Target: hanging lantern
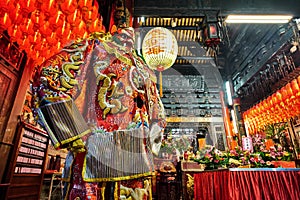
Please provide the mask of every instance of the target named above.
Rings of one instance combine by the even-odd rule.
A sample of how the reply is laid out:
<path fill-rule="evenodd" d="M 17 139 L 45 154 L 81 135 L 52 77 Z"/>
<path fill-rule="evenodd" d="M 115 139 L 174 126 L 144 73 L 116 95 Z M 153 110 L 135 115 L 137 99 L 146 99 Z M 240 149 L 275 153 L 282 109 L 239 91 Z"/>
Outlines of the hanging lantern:
<path fill-rule="evenodd" d="M 49 20 L 50 17 L 55 15 L 58 11 L 56 2 L 55 0 L 51 0 L 47 2 L 46 2 L 41 5 L 41 10 L 44 14 L 45 18 L 45 20 Z"/>
<path fill-rule="evenodd" d="M 51 31 L 55 31 L 63 25 L 65 17 L 63 13 L 60 11 L 58 11 L 55 16 L 51 17 L 49 20 L 49 24 L 50 24 L 49 28 L 53 30 Z"/>
<path fill-rule="evenodd" d="M 77 1 L 75 0 L 65 0 L 65 2 L 61 3 L 60 6 L 60 10 L 67 16 L 73 13 L 74 13 L 78 6 Z"/>
<path fill-rule="evenodd" d="M 92 9 L 87 11 L 88 12 L 84 12 L 82 15 L 82 17 L 86 24 L 89 25 L 94 21 L 96 20 L 99 14 L 98 15 L 98 11 L 96 7 L 92 7 Z"/>
<path fill-rule="evenodd" d="M 18 26 L 16 25 L 12 25 L 14 26 L 10 26 L 8 29 L 8 33 L 12 42 L 15 42 L 17 39 L 21 37 L 21 33 L 22 32 L 18 31 Z"/>
<path fill-rule="evenodd" d="M 57 42 L 56 36 L 56 32 L 51 32 L 51 36 L 50 34 L 46 39 L 49 46 L 54 46 Z"/>
<path fill-rule="evenodd" d="M 41 11 L 40 13 L 40 10 L 35 10 L 31 15 L 31 20 L 33 23 L 33 27 L 34 31 L 36 31 L 40 29 L 40 25 L 41 27 L 44 22 L 44 15 Z"/>
<path fill-rule="evenodd" d="M 291 83 L 292 90 L 294 98 L 293 99 L 294 105 L 297 107 L 299 107 L 300 93 L 299 95 L 300 90 L 297 79 L 293 79 Z"/>
<path fill-rule="evenodd" d="M 62 45 L 62 46 L 68 42 L 70 38 L 68 38 L 68 36 L 70 32 L 70 24 L 69 24 L 65 21 L 64 20 L 63 26 L 56 31 L 56 34 L 58 38 Z"/>
<path fill-rule="evenodd" d="M 50 26 L 49 22 L 45 22 L 40 26 L 39 31 L 40 33 L 42 38 L 46 38 L 51 35 L 52 31 L 53 30 L 48 27 Z"/>
<path fill-rule="evenodd" d="M 41 41 L 41 36 L 39 32 L 39 31 L 35 32 L 33 33 L 35 34 L 30 35 L 28 38 L 30 42 L 30 49 L 34 49 L 34 46 L 40 43 Z"/>
<path fill-rule="evenodd" d="M 42 56 L 45 56 L 43 55 L 46 51 L 45 50 L 47 47 L 47 42 L 46 38 L 41 38 L 41 41 L 34 46 L 35 51 L 39 51 L 41 53 L 38 53 Z"/>
<path fill-rule="evenodd" d="M 16 4 L 16 5 L 15 9 L 9 10 L 9 14 L 11 21 L 12 19 L 13 24 L 18 25 L 20 25 L 23 21 L 24 23 L 24 20 L 21 14 L 21 8 L 19 4 Z M 28 18 L 25 18 L 25 20 L 28 20 Z"/>
<path fill-rule="evenodd" d="M 159 27 L 152 29 L 145 35 L 143 42 L 142 47 L 143 56 L 146 62 L 152 70 L 153 69 L 159 71 L 160 75 L 158 76 L 160 76 L 159 81 L 160 79 L 160 96 L 162 96 L 162 71 L 167 69 L 171 67 L 174 63 L 177 57 L 178 49 L 178 45 L 175 37 L 172 32 L 165 28 Z"/>
<path fill-rule="evenodd" d="M 75 12 L 67 16 L 67 22 L 70 23 L 70 24 L 72 28 L 76 27 L 81 23 L 81 19 L 82 17 L 79 9 L 76 9 Z"/>
<path fill-rule="evenodd" d="M 100 15 L 100 18 L 98 18 L 91 23 L 92 24 L 87 24 L 88 32 L 90 33 L 95 32 L 99 32 L 104 31 L 105 33 L 105 29 L 103 28 L 102 19 Z"/>
<path fill-rule="evenodd" d="M 205 27 L 204 26 L 203 36 L 204 42 L 207 47 L 214 47 L 218 46 L 221 40 L 220 37 L 219 28 L 217 23 L 207 23 Z"/>
<path fill-rule="evenodd" d="M 0 17 L 0 31 L 1 33 L 9 27 L 11 26 L 11 21 L 7 13 L 5 13 L 3 17 Z"/>
<path fill-rule="evenodd" d="M 79 21 L 81 22 L 77 25 L 79 26 L 74 27 L 72 30 L 72 31 L 75 36 L 75 38 L 82 38 L 84 34 L 86 31 L 86 26 L 84 22 L 83 21 Z"/>
<path fill-rule="evenodd" d="M 22 37 L 17 39 L 17 42 L 20 47 L 20 49 L 22 49 L 26 51 L 28 54 L 28 51 L 30 47 L 30 42 L 28 38 L 28 36 L 24 35 L 22 35 Z"/>
<path fill-rule="evenodd" d="M 44 4 L 44 0 L 36 0 L 35 5 L 37 10 L 41 10 L 42 5 Z M 46 2 L 45 1 L 45 3 L 46 3 Z"/>
<path fill-rule="evenodd" d="M 56 44 L 51 47 L 53 48 L 50 48 L 50 50 L 51 54 L 55 54 L 60 51 L 62 47 L 60 42 L 57 42 Z"/>
<path fill-rule="evenodd" d="M 65 36 L 65 41 L 68 42 L 72 40 L 73 38 L 74 40 L 74 35 L 71 29 L 68 30 L 64 32 L 66 33 Z"/>
<path fill-rule="evenodd" d="M 59 6 L 66 1 L 69 1 L 67 0 L 56 0 L 56 2 Z"/>
<path fill-rule="evenodd" d="M 93 2 L 93 0 L 80 0 L 78 1 L 78 5 L 80 8 L 82 13 L 85 13 L 89 11 L 90 10 L 91 10 Z"/>
<path fill-rule="evenodd" d="M 30 18 L 26 23 L 19 26 L 21 31 L 22 31 L 23 35 L 28 36 L 34 33 L 33 28 L 33 24 Z"/>
<path fill-rule="evenodd" d="M 9 0 L 4 0 L 0 1 L 0 17 L 4 17 L 5 13 L 7 13 L 11 10 L 14 9 L 13 3 Z"/>
<path fill-rule="evenodd" d="M 19 3 L 21 8 L 21 12 L 24 18 L 29 17 L 29 13 L 33 12 L 36 9 L 35 4 L 35 0 L 20 0 Z"/>

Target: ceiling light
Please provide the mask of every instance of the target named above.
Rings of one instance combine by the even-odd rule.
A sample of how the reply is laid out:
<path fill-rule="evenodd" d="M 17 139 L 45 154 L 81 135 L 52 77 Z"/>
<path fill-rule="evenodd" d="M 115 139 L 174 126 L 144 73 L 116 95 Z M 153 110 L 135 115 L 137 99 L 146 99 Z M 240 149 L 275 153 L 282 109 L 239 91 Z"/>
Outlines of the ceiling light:
<path fill-rule="evenodd" d="M 225 84 L 227 99 L 227 101 L 229 105 L 233 105 L 233 102 L 231 89 L 230 82 L 228 81 L 226 81 Z"/>
<path fill-rule="evenodd" d="M 226 23 L 288 23 L 289 21 L 292 17 L 291 15 L 229 15 L 225 20 Z"/>

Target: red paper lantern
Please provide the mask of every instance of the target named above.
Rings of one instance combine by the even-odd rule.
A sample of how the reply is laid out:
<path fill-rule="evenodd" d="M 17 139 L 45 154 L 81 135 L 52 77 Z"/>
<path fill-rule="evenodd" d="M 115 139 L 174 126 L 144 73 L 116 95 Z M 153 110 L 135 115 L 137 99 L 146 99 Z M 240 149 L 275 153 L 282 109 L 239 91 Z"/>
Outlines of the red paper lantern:
<path fill-rule="evenodd" d="M 22 34 L 26 36 L 32 35 L 34 33 L 33 28 L 33 24 L 30 18 L 26 23 L 19 26 L 20 27 L 20 31 L 22 31 Z"/>
<path fill-rule="evenodd" d="M 291 81 L 291 85 L 292 91 L 294 96 L 298 96 L 298 94 L 300 91 L 299 86 L 297 80 L 298 79 L 294 79 Z"/>
<path fill-rule="evenodd" d="M 286 100 L 288 104 L 292 103 L 295 97 L 293 93 L 292 87 L 291 83 L 289 83 L 283 88 L 285 88 L 287 93 L 287 98 L 289 99 Z"/>
<path fill-rule="evenodd" d="M 57 36 L 60 38 L 64 37 L 66 35 L 66 31 L 67 33 L 70 29 L 70 24 L 66 22 L 68 21 L 64 21 L 62 27 L 60 27 L 60 28 L 56 30 Z"/>
<path fill-rule="evenodd" d="M 19 5 L 20 3 L 21 10 L 20 10 L 22 15 L 23 15 L 25 18 L 30 16 L 28 15 L 36 9 L 35 3 L 35 0 L 19 0 Z"/>
<path fill-rule="evenodd" d="M 66 1 L 68 0 L 56 0 L 57 5 L 59 5 L 59 6 Z"/>
<path fill-rule="evenodd" d="M 84 22 L 82 21 L 81 20 L 78 26 L 73 28 L 72 31 L 72 32 L 75 36 L 75 38 L 82 38 L 86 31 L 86 26 Z"/>
<path fill-rule="evenodd" d="M 267 105 L 267 109 L 270 110 L 271 110 L 272 106 L 271 96 L 270 96 L 268 97 L 267 97 L 266 101 Z"/>
<path fill-rule="evenodd" d="M 0 17 L 0 32 L 2 32 L 7 29 L 7 28 L 11 26 L 11 21 L 9 17 L 8 13 L 5 13 L 3 17 Z"/>
<path fill-rule="evenodd" d="M 60 10 L 67 16 L 73 13 L 74 13 L 78 6 L 77 1 L 75 0 L 65 0 L 64 2 L 60 4 Z"/>
<path fill-rule="evenodd" d="M 104 27 L 103 29 L 102 18 L 98 18 L 90 24 L 86 25 L 88 26 L 88 31 L 89 33 L 96 32 L 101 32 L 101 31 L 105 32 L 105 31 Z"/>
<path fill-rule="evenodd" d="M 96 7 L 92 7 L 92 9 L 87 11 L 88 12 L 84 12 L 82 16 L 82 17 L 86 24 L 90 24 L 97 19 L 98 15 L 99 15 L 98 12 L 97 8 Z"/>
<path fill-rule="evenodd" d="M 61 27 L 63 24 L 65 20 L 65 18 L 64 14 L 60 11 L 59 11 L 52 17 L 50 17 L 49 22 L 49 27 L 52 31 L 56 31 L 57 29 L 61 28 Z"/>
<path fill-rule="evenodd" d="M 34 48 L 36 51 L 39 51 L 41 56 L 44 56 L 43 53 L 47 52 L 45 51 L 47 47 L 47 43 L 48 45 L 46 38 L 41 38 L 40 42 L 35 45 Z"/>
<path fill-rule="evenodd" d="M 58 11 L 58 5 L 57 5 L 55 0 L 51 0 L 47 2 L 44 2 L 41 6 L 41 10 L 44 14 L 45 18 L 45 20 L 49 20 L 51 16 L 54 16 Z"/>
<path fill-rule="evenodd" d="M 14 10 L 14 7 L 11 1 L 9 0 L 1 0 L 0 3 L 0 17 L 4 17 L 5 13 L 9 13 L 10 10 Z"/>
<path fill-rule="evenodd" d="M 295 98 L 294 99 L 294 106 L 298 107 L 299 106 L 300 98 L 300 90 L 299 85 L 297 79 L 293 79 L 295 80 L 292 80 L 291 85 L 293 94 Z"/>
<path fill-rule="evenodd" d="M 79 0 L 78 3 L 79 8 L 80 8 L 82 13 L 86 13 L 87 12 L 92 8 L 93 0 Z"/>
<path fill-rule="evenodd" d="M 51 36 L 50 34 L 46 39 L 48 43 L 48 45 L 49 47 L 54 46 L 57 42 L 56 36 L 56 32 L 51 32 Z"/>
<path fill-rule="evenodd" d="M 10 18 L 11 19 L 13 24 L 18 25 L 19 25 L 23 22 L 29 19 L 27 18 L 23 18 L 23 16 L 21 14 L 21 8 L 19 4 L 16 4 L 16 5 L 15 9 L 9 10 L 9 14 Z"/>
<path fill-rule="evenodd" d="M 42 24 L 41 25 L 39 29 L 39 33 L 40 32 L 42 38 L 46 38 L 51 35 L 52 31 L 53 30 L 48 27 L 50 26 L 49 22 L 46 21 Z"/>
<path fill-rule="evenodd" d="M 17 25 L 12 25 L 14 26 L 10 26 L 8 29 L 8 33 L 12 42 L 18 41 L 16 40 L 22 36 L 20 31 L 19 30 Z"/>
<path fill-rule="evenodd" d="M 297 81 L 299 88 L 300 88 L 300 76 L 297 77 Z M 298 90 L 300 93 L 300 89 Z"/>
<path fill-rule="evenodd" d="M 40 29 L 40 25 L 41 27 L 44 22 L 44 18 L 45 18 L 43 13 L 41 12 L 39 11 L 41 10 L 35 10 L 31 15 L 31 20 L 33 23 L 33 27 L 34 31 L 36 31 Z"/>
<path fill-rule="evenodd" d="M 67 15 L 67 19 L 68 23 L 70 23 L 71 28 L 77 27 L 81 22 L 81 15 L 80 10 L 76 9 L 74 13 L 73 13 L 68 16 Z"/>
<path fill-rule="evenodd" d="M 32 35 L 31 34 L 28 38 L 30 42 L 30 48 L 33 49 L 35 48 L 33 47 L 41 42 L 41 36 L 39 32 L 38 31 L 36 32 Z"/>
<path fill-rule="evenodd" d="M 18 45 L 19 43 L 20 49 L 21 49 L 25 50 L 28 54 L 28 50 L 30 49 L 30 42 L 28 38 L 29 37 L 25 35 L 21 35 L 23 36 L 18 39 L 17 40 Z"/>

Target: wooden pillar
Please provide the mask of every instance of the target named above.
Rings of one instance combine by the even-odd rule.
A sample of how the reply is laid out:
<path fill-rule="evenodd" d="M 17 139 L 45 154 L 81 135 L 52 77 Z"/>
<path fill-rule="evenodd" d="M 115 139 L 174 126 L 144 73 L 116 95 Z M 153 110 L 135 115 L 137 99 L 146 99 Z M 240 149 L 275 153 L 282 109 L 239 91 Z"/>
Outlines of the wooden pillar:
<path fill-rule="evenodd" d="M 238 98 L 234 98 L 233 101 L 233 107 L 235 115 L 235 117 L 237 125 L 238 134 L 239 144 L 241 147 L 241 141 L 243 136 L 246 136 L 246 133 L 244 123 L 241 112 L 240 107 L 240 99 Z"/>
<path fill-rule="evenodd" d="M 231 123 L 229 110 L 225 103 L 224 99 L 224 95 L 223 91 L 220 91 L 220 95 L 222 110 L 224 124 L 226 135 L 227 146 L 230 147 L 231 142 L 233 134 L 232 132 L 232 128 Z"/>
<path fill-rule="evenodd" d="M 29 81 L 31 77 L 34 67 L 34 62 L 30 59 L 28 63 L 26 57 L 24 57 L 20 60 L 19 71 L 14 73 L 20 73 L 17 76 L 17 82 L 20 83 L 13 88 L 10 88 L 15 90 L 14 95 L 11 100 L 12 104 L 11 112 L 7 114 L 9 115 L 8 119 L 4 125 L 5 129 L 2 133 L 4 134 L 0 138 L 0 161 L 1 159 L 0 166 L 0 200 L 6 194 L 8 187 L 4 186 L 10 183 L 11 174 L 8 173 L 13 173 L 13 170 L 9 169 L 14 165 L 11 163 L 14 159 L 14 155 L 12 153 L 17 144 L 15 143 L 19 139 L 15 137 L 17 133 L 17 129 L 19 120 L 19 117 L 22 112 L 27 90 L 29 87 Z"/>

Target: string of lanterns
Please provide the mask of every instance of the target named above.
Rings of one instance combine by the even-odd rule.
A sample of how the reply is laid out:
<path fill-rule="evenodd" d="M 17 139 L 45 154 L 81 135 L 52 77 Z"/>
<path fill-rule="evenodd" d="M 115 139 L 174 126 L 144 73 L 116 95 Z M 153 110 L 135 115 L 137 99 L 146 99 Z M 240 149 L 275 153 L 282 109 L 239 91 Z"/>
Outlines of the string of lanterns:
<path fill-rule="evenodd" d="M 290 82 L 262 101 L 254 106 L 243 113 L 243 117 L 245 124 L 246 128 L 250 134 L 254 134 L 258 132 L 263 130 L 267 125 L 277 123 L 283 122 L 287 122 L 289 118 L 296 116 L 300 114 L 300 76 L 297 77 Z"/>
<path fill-rule="evenodd" d="M 0 32 L 7 30 L 11 40 L 11 42 L 17 42 L 20 48 L 21 49 L 25 50 L 29 57 L 30 57 L 38 63 L 42 62 L 46 59 L 57 52 L 66 44 L 71 40 L 77 38 L 86 37 L 89 33 L 97 31 L 100 32 L 106 30 L 102 24 L 102 18 L 98 11 L 99 8 L 97 2 L 93 0 L 0 0 Z"/>

